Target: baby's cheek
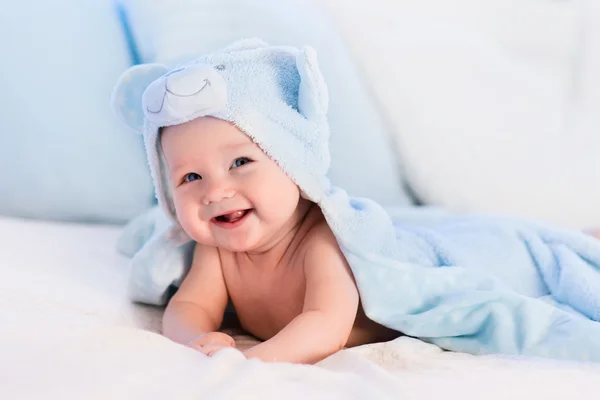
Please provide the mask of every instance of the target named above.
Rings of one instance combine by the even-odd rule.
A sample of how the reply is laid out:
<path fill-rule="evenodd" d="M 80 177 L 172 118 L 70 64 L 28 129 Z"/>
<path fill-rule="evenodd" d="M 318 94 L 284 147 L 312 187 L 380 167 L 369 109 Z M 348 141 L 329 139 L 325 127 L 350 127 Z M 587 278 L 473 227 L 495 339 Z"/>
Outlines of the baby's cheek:
<path fill-rule="evenodd" d="M 207 223 L 197 218 L 196 219 L 189 217 L 181 217 L 180 220 L 180 224 L 188 236 L 196 242 L 199 243 L 210 246 L 215 246 L 214 240 L 211 234 Z"/>
<path fill-rule="evenodd" d="M 273 216 L 284 217 L 288 217 L 292 215 L 297 207 L 300 196 L 296 187 L 291 185 L 287 182 L 277 182 L 261 190 L 263 207 Z"/>
<path fill-rule="evenodd" d="M 185 196 L 175 196 L 173 197 L 177 219 L 179 223 L 187 234 L 189 236 L 197 242 L 205 243 L 206 239 L 207 233 L 203 223 L 200 218 L 199 213 L 199 209 L 197 205 L 185 198 Z"/>

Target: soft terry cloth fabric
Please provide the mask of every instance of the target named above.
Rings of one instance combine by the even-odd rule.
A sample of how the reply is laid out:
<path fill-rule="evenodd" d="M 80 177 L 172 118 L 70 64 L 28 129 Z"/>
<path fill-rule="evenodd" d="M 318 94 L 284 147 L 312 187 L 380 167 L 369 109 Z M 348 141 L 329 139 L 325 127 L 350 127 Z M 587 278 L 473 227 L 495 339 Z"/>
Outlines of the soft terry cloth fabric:
<path fill-rule="evenodd" d="M 333 23 L 312 0 L 121 0 L 125 8 L 127 19 L 141 59 L 145 63 L 161 63 L 169 66 L 218 49 L 240 38 L 257 36 L 274 45 L 282 44 L 296 46 L 311 45 L 319 54 L 320 68 L 327 82 L 331 101 L 328 116 L 331 131 L 330 144 L 331 163 L 329 174 L 331 181 L 355 196 L 367 196 L 385 206 L 409 205 L 414 202 L 406 189 L 388 124 L 373 98 L 370 86 L 362 77 Z"/>
<path fill-rule="evenodd" d="M 116 10 L 110 0 L 72 0 L 44 1 L 22 0 L 2 3 L 0 14 L 0 48 L 2 52 L 0 67 L 0 86 L 2 90 L 0 101 L 0 142 L 0 214 L 57 220 L 125 223 L 154 204 L 152 182 L 146 165 L 143 144 L 139 137 L 129 134 L 107 105 L 115 81 L 124 70 L 131 66 L 129 53 Z"/>
<path fill-rule="evenodd" d="M 327 90 L 317 64 L 316 54 L 309 48 L 271 47 L 258 40 L 240 41 L 170 71 L 159 65 L 138 66 L 125 73 L 115 89 L 114 103 L 121 116 L 133 125 L 139 124 L 143 110 L 143 132 L 158 199 L 174 225 L 149 241 L 151 251 L 177 255 L 174 264 L 156 264 L 157 258 L 142 248 L 141 268 L 133 270 L 132 297 L 138 300 L 165 300 L 170 283 L 176 285 L 185 271 L 190 242 L 176 221 L 172 202 L 161 168 L 161 156 L 157 139 L 159 127 L 183 123 L 197 117 L 209 115 L 232 122 L 257 142 L 322 210 L 354 273 L 366 314 L 374 321 L 448 349 L 473 353 L 507 353 L 567 359 L 600 361 L 600 305 L 600 242 L 577 232 L 560 231 L 524 222 L 488 217 L 402 218 L 392 220 L 382 207 L 368 199 L 350 197 L 341 189 L 332 185 L 326 175 L 329 161 L 327 149 Z M 141 93 L 140 88 L 146 88 L 141 99 L 142 110 L 132 94 Z M 551 302 L 563 304 L 569 311 L 557 307 Z"/>

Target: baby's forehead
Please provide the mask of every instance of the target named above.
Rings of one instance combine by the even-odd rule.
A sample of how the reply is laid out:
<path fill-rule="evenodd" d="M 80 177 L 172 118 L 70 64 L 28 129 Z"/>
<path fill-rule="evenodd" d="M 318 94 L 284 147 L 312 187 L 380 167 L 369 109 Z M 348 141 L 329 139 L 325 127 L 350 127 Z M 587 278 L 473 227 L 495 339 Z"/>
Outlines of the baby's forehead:
<path fill-rule="evenodd" d="M 177 155 L 193 154 L 195 152 L 234 152 L 252 150 L 257 150 L 262 151 L 258 145 L 246 134 L 230 122 L 211 117 L 201 117 L 183 124 L 175 125 L 161 128 L 159 132 L 159 140 L 162 151 Z"/>

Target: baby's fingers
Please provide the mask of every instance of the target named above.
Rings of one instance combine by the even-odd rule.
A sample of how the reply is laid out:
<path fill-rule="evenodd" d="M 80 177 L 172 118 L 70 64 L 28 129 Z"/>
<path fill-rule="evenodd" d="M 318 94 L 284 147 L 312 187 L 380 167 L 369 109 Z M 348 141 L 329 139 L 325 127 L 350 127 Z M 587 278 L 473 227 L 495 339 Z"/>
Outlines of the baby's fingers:
<path fill-rule="evenodd" d="M 231 348 L 232 346 L 225 345 L 219 344 L 209 344 L 198 348 L 198 352 L 199 351 L 206 355 L 210 357 L 211 356 L 217 352 L 223 349 L 227 348 Z"/>
<path fill-rule="evenodd" d="M 204 334 L 192 340 L 188 345 L 191 347 L 199 347 L 211 344 L 217 344 L 228 345 L 234 347 L 236 342 L 230 336 L 220 332 L 212 332 L 210 333 Z"/>

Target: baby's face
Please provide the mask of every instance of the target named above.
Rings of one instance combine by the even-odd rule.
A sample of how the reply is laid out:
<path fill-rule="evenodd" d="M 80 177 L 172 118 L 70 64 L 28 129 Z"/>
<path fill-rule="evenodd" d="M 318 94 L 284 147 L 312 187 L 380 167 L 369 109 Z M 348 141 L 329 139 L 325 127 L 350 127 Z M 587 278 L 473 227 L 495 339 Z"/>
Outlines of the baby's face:
<path fill-rule="evenodd" d="M 295 216 L 300 199 L 299 189 L 287 175 L 246 135 L 233 125 L 225 121 L 210 117 L 202 117 L 183 124 L 164 128 L 161 137 L 161 144 L 164 155 L 178 220 L 188 235 L 197 242 L 238 252 L 259 250 L 277 236 Z"/>

